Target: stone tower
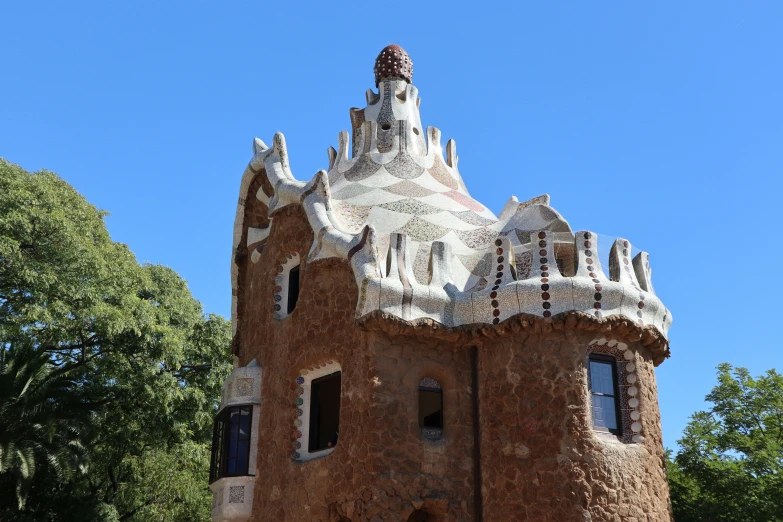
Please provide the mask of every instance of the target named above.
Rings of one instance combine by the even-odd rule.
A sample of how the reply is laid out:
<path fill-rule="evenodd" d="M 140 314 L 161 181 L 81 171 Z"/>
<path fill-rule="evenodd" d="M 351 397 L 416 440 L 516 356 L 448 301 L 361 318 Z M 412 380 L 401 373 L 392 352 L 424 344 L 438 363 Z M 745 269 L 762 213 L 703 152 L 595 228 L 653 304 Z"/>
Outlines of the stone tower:
<path fill-rule="evenodd" d="M 383 49 L 374 64 L 376 89 L 367 89 L 365 109 L 350 109 L 352 131 L 339 133 L 338 150 L 328 148 L 328 171 L 321 170 L 308 182 L 298 181 L 291 172 L 284 136 L 278 132 L 269 146 L 256 138 L 252 157 L 242 177 L 234 231 L 232 273 L 235 370 L 225 385 L 215 428 L 211 477 L 214 521 L 671 521 L 654 368 L 669 356 L 667 333 L 673 317 L 653 292 L 647 253 L 632 253 L 630 242 L 572 229 L 544 195 L 522 202 L 512 196 L 498 216 L 471 197 L 458 169 L 456 145 L 451 139 L 443 152 L 438 128 L 422 128 L 411 59 L 399 45 Z"/>

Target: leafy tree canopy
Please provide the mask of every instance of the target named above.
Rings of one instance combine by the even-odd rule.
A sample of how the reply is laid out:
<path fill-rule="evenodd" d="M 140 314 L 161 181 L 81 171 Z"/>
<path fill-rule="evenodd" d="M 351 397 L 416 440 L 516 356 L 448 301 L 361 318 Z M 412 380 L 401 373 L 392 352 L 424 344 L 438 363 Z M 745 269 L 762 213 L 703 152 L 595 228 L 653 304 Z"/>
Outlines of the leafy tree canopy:
<path fill-rule="evenodd" d="M 783 377 L 773 369 L 754 379 L 746 368 L 734 368 L 728 364 L 718 366 L 718 383 L 706 399 L 713 405 L 710 411 L 696 412 L 679 442 L 680 450 L 674 459 L 669 458 L 667 463 L 675 520 L 682 522 L 700 521 L 769 522 L 783 521 Z"/>
<path fill-rule="evenodd" d="M 45 355 L 50 367 L 41 371 L 70 381 L 69 393 L 78 393 L 78 403 L 94 415 L 79 436 L 79 444 L 88 449 L 82 473 L 55 480 L 50 469 L 39 470 L 32 483 L 22 520 L 129 520 L 208 520 L 210 500 L 207 485 L 210 428 L 223 382 L 230 370 L 230 324 L 220 316 L 203 314 L 200 303 L 192 297 L 184 280 L 168 267 L 139 264 L 126 245 L 111 241 L 104 222 L 106 213 L 95 208 L 58 176 L 47 171 L 33 173 L 0 159 L 0 349 L 11 354 L 26 350 Z M 20 474 L 0 471 L 0 519 L 12 519 L 7 491 L 17 491 Z M 57 418 L 49 420 L 60 434 L 67 426 Z M 166 494 L 154 487 L 159 481 Z"/>

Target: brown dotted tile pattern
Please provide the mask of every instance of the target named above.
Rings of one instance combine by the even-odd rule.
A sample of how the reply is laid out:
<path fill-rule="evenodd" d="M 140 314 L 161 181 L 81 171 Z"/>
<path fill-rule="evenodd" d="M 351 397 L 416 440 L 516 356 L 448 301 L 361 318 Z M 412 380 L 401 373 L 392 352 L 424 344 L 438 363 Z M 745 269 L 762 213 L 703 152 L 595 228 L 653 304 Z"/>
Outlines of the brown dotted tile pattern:
<path fill-rule="evenodd" d="M 552 314 L 550 310 L 551 307 L 549 289 L 550 291 L 549 278 L 549 273 L 550 267 L 548 263 L 553 262 L 547 257 L 547 232 L 541 231 L 536 236 L 538 240 L 538 246 L 540 250 L 538 253 L 540 257 L 538 266 L 541 286 L 541 296 L 543 312 L 542 313 L 543 317 L 551 317 Z M 536 253 L 531 254 L 535 257 Z"/>
<path fill-rule="evenodd" d="M 587 274 L 591 277 L 595 292 L 594 297 L 593 312 L 596 317 L 602 318 L 602 305 L 601 301 L 603 297 L 602 293 L 603 289 L 601 282 L 598 278 L 596 265 L 596 261 L 598 254 L 596 240 L 593 233 L 589 232 L 581 232 L 586 258 L 585 262 L 590 272 Z"/>

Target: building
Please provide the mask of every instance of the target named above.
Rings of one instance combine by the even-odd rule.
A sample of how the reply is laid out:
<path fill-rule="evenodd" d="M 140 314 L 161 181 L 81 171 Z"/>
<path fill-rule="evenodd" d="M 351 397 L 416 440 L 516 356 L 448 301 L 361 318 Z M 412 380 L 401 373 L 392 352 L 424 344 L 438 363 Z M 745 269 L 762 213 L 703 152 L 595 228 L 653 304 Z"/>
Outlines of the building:
<path fill-rule="evenodd" d="M 459 172 L 455 142 L 447 142 L 444 158 L 439 129 L 422 127 L 410 56 L 394 44 L 382 50 L 375 64 L 376 90 L 367 90 L 367 107 L 350 110 L 352 133 L 340 133 L 338 150 L 328 149 L 329 168 L 305 183 L 293 177 L 283 134 L 275 135 L 269 147 L 256 138 L 252 158 L 242 178 L 234 232 L 232 271 L 235 370 L 225 385 L 215 431 L 211 484 L 214 521 L 647 521 L 671 520 L 654 368 L 669 356 L 667 334 L 672 316 L 653 292 L 648 257 L 621 238 L 603 243 L 594 231 L 574 231 L 543 195 L 522 203 L 512 196 L 498 216 L 471 197 Z"/>

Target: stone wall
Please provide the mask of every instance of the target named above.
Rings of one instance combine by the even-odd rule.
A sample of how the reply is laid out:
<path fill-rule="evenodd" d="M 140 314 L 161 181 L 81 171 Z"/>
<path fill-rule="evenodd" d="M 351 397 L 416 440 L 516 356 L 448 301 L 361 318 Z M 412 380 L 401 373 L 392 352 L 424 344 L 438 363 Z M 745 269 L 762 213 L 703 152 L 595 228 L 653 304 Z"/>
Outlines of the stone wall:
<path fill-rule="evenodd" d="M 331 260 L 302 265 L 300 297 L 296 309 L 283 321 L 273 319 L 274 276 L 285 253 L 296 252 L 305 258 L 313 237 L 298 207 L 291 207 L 275 214 L 270 239 L 258 263 L 246 266 L 241 339 L 240 364 L 244 365 L 254 358 L 264 367 L 258 469 L 253 520 L 325 521 L 330 520 L 406 520 L 417 508 L 431 515 L 431 520 L 472 520 L 472 429 L 469 391 L 470 369 L 465 351 L 442 342 L 394 341 L 382 332 L 371 332 L 355 326 L 356 286 L 348 263 Z M 294 460 L 297 386 L 295 381 L 300 372 L 332 360 L 342 366 L 340 438 L 334 452 L 323 458 L 301 463 Z M 417 411 L 419 380 L 426 376 L 437 378 L 444 388 L 445 428 L 442 441 L 425 441 L 419 434 Z"/>
<path fill-rule="evenodd" d="M 654 370 L 646 349 L 631 344 L 628 349 L 634 352 L 644 441 L 640 444 L 621 443 L 614 435 L 597 433 L 592 428 L 587 378 L 586 349 L 597 333 L 553 330 L 549 332 L 521 333 L 483 345 L 479 353 L 480 378 L 482 471 L 485 520 L 576 521 L 671 521 L 668 486 L 666 482 Z M 629 386 L 621 383 L 621 398 Z"/>
<path fill-rule="evenodd" d="M 300 207 L 292 205 L 275 213 L 270 237 L 257 263 L 242 257 L 238 359 L 242 366 L 256 358 L 264 369 L 256 488 L 252 521 L 404 521 L 423 512 L 423 521 L 477 521 L 474 503 L 474 441 L 470 349 L 478 348 L 483 521 L 669 521 L 668 492 L 664 472 L 658 408 L 651 354 L 660 345 L 630 324 L 575 317 L 544 320 L 511 319 L 491 330 L 447 330 L 424 325 L 414 328 L 380 317 L 357 326 L 354 316 L 358 291 L 349 265 L 343 261 L 302 262 L 300 296 L 296 309 L 284 320 L 273 319 L 275 275 L 286 254 L 296 252 L 305 260 L 314 237 Z M 628 445 L 608 436 L 600 438 L 591 428 L 586 369 L 586 346 L 598 336 L 610 334 L 627 343 L 637 356 L 644 443 Z M 343 368 L 339 443 L 329 456 L 305 462 L 296 462 L 297 375 L 333 360 Z M 420 435 L 417 418 L 418 384 L 423 376 L 438 379 L 444 390 L 444 435 L 440 441 L 427 441 Z"/>

